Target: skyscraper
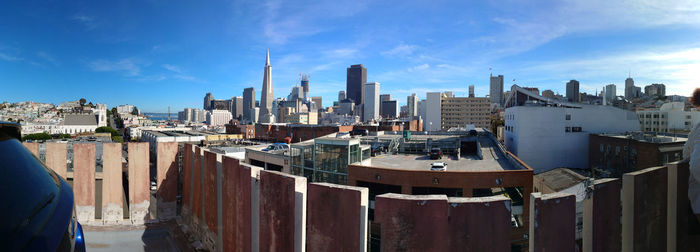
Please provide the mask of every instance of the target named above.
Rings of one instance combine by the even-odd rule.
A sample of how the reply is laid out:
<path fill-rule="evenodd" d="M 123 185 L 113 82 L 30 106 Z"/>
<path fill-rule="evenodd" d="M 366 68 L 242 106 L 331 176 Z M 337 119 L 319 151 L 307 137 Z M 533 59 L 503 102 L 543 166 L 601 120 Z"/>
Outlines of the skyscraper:
<path fill-rule="evenodd" d="M 235 96 L 237 97 L 232 97 L 232 112 L 231 110 L 232 116 L 233 118 L 239 120 L 241 119 L 243 112 L 243 97 L 239 96 Z"/>
<path fill-rule="evenodd" d="M 311 99 L 316 105 L 318 110 L 319 109 L 323 109 L 322 98 L 321 96 L 313 96 L 315 97 L 311 97 Z M 313 112 L 315 112 L 314 110 Z"/>
<path fill-rule="evenodd" d="M 212 109 L 211 106 L 211 101 L 215 100 L 212 94 L 213 93 L 207 93 L 204 98 L 203 107 L 204 110 L 208 110 Z"/>
<path fill-rule="evenodd" d="M 356 64 L 347 69 L 346 90 L 346 94 L 347 98 L 353 100 L 356 105 L 360 105 L 364 103 L 364 86 L 363 86 L 366 82 L 366 75 L 367 71 L 365 67 L 361 64 Z"/>
<path fill-rule="evenodd" d="M 491 75 L 490 78 L 490 93 L 489 91 L 491 105 L 492 104 L 497 104 L 501 106 L 503 102 L 504 75 L 500 75 L 496 76 Z"/>
<path fill-rule="evenodd" d="M 630 77 L 628 77 L 625 81 L 625 98 L 627 99 L 636 98 L 635 95 L 634 80 Z"/>
<path fill-rule="evenodd" d="M 304 74 L 301 78 L 301 83 L 302 91 L 301 95 L 303 100 L 306 100 L 310 98 L 309 95 L 310 88 L 309 83 L 309 76 L 308 74 Z M 320 107 L 320 104 L 319 105 Z"/>
<path fill-rule="evenodd" d="M 474 92 L 474 85 L 469 85 L 469 92 L 468 97 L 473 97 L 471 98 L 475 97 Z"/>
<path fill-rule="evenodd" d="M 573 79 L 566 83 L 566 97 L 567 101 L 572 102 L 580 102 L 579 99 L 579 82 L 576 80 L 574 80 Z"/>
<path fill-rule="evenodd" d="M 269 53 L 269 48 L 266 55 L 266 61 L 264 69 L 263 85 L 262 86 L 260 108 L 259 116 L 262 123 L 274 123 L 274 117 L 271 113 L 272 109 L 272 101 L 274 100 L 273 91 L 273 85 L 271 77 L 271 69 Z"/>
<path fill-rule="evenodd" d="M 407 101 L 408 113 L 409 119 L 413 119 L 414 117 L 418 116 L 418 98 L 414 92 L 412 95 L 407 97 Z"/>
<path fill-rule="evenodd" d="M 612 104 L 616 97 L 616 85 L 612 84 L 608 84 L 610 85 L 606 85 L 604 89 L 605 91 L 605 97 L 606 104 Z"/>
<path fill-rule="evenodd" d="M 339 91 L 338 96 L 338 101 L 339 103 L 344 100 L 346 99 L 346 92 L 344 91 Z"/>
<path fill-rule="evenodd" d="M 372 82 L 370 83 L 366 83 L 364 87 L 364 100 L 365 100 L 363 116 L 363 121 L 369 121 L 374 120 L 379 118 L 380 110 L 379 111 L 380 99 L 379 95 L 380 89 L 380 83 L 376 82 Z"/>
<path fill-rule="evenodd" d="M 256 107 L 255 104 L 256 99 L 255 96 L 255 92 L 254 87 L 248 87 L 250 88 L 245 88 L 243 92 L 243 119 L 245 120 L 252 121 L 251 113 L 252 109 Z"/>

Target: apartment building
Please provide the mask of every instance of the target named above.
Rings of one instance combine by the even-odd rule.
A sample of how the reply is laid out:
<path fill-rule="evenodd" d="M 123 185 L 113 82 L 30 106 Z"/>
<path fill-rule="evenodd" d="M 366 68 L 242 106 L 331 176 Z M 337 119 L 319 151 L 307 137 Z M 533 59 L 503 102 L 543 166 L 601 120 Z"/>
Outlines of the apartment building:
<path fill-rule="evenodd" d="M 468 124 L 471 124 L 479 128 L 490 128 L 490 102 L 489 98 L 483 97 L 449 97 L 443 95 L 441 102 L 441 122 L 442 130 L 447 130 L 451 128 L 464 127 Z"/>

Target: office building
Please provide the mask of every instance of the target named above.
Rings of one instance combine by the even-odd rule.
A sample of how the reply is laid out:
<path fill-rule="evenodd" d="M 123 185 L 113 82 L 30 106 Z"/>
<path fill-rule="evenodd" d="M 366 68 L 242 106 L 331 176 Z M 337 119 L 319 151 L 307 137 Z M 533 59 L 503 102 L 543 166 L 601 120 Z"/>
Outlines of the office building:
<path fill-rule="evenodd" d="M 472 98 L 475 97 L 474 90 L 474 85 L 469 85 L 469 90 L 468 97 Z"/>
<path fill-rule="evenodd" d="M 489 94 L 490 98 L 490 102 L 493 104 L 497 104 L 499 108 L 503 103 L 504 80 L 504 76 L 502 75 L 495 76 L 491 75 L 490 78 L 490 90 Z"/>
<path fill-rule="evenodd" d="M 425 112 L 426 114 L 424 124 L 424 128 L 428 131 L 440 131 L 442 128 L 441 122 L 442 122 L 441 116 L 442 112 L 441 104 L 442 102 L 442 96 L 444 95 L 439 92 L 429 92 L 426 94 L 425 107 Z"/>
<path fill-rule="evenodd" d="M 566 100 L 569 102 L 573 102 L 575 103 L 580 102 L 579 91 L 579 82 L 576 80 L 570 80 L 570 81 L 566 83 Z"/>
<path fill-rule="evenodd" d="M 346 93 L 347 98 L 352 100 L 356 105 L 360 105 L 364 103 L 363 99 L 364 97 L 364 85 L 366 82 L 367 69 L 361 64 L 357 64 L 355 65 L 351 65 L 351 67 L 347 68 Z"/>
<path fill-rule="evenodd" d="M 644 87 L 644 92 L 646 96 L 665 96 L 666 94 L 665 89 L 665 85 L 663 84 L 653 83 L 655 84 L 648 85 Z"/>
<path fill-rule="evenodd" d="M 205 95 L 203 103 L 203 109 L 206 110 L 210 110 L 212 109 L 211 105 L 214 98 L 212 94 L 210 92 Z"/>
<path fill-rule="evenodd" d="M 240 120 L 242 119 L 243 109 L 244 111 L 243 104 L 243 97 L 239 96 L 236 96 L 231 98 L 231 108 L 230 112 L 231 112 L 234 119 Z"/>
<path fill-rule="evenodd" d="M 379 109 L 380 101 L 380 83 L 376 82 L 365 83 L 364 95 L 364 99 L 365 103 L 363 107 L 363 121 L 368 122 L 366 121 L 378 120 L 380 113 Z"/>
<path fill-rule="evenodd" d="M 700 112 L 696 109 L 685 110 L 685 102 L 672 102 L 663 104 L 659 109 L 640 110 L 636 111 L 640 124 L 641 130 L 647 132 L 678 133 L 689 133 L 700 121 Z"/>
<path fill-rule="evenodd" d="M 252 109 L 256 107 L 255 91 L 253 86 L 248 88 L 245 88 L 243 92 L 243 119 L 249 121 L 252 119 L 251 114 Z"/>
<path fill-rule="evenodd" d="M 637 98 L 637 96 L 635 96 L 635 91 L 634 80 L 630 77 L 628 77 L 625 81 L 625 98 L 628 99 Z"/>
<path fill-rule="evenodd" d="M 132 105 L 127 104 L 125 105 L 120 105 L 116 107 L 117 109 L 117 113 L 122 114 L 131 114 L 133 111 L 135 107 Z"/>
<path fill-rule="evenodd" d="M 547 89 L 547 90 L 542 91 L 542 96 L 545 97 L 549 98 L 554 99 L 556 98 L 554 92 L 551 90 Z"/>
<path fill-rule="evenodd" d="M 260 108 L 256 107 L 255 108 L 251 108 L 249 114 L 250 112 L 250 122 L 254 123 L 258 123 L 259 121 Z"/>
<path fill-rule="evenodd" d="M 338 96 L 338 100 L 337 100 L 339 103 L 344 100 L 346 99 L 346 92 L 344 91 L 339 91 Z"/>
<path fill-rule="evenodd" d="M 207 125 L 212 126 L 222 126 L 230 122 L 232 118 L 232 114 L 227 110 L 211 110 L 207 115 L 206 121 Z"/>
<path fill-rule="evenodd" d="M 621 133 L 639 130 L 639 122 L 636 115 L 631 111 L 609 106 L 603 106 L 564 102 L 536 95 L 517 86 L 512 86 L 516 94 L 506 101 L 505 120 L 505 142 L 509 151 L 528 164 L 538 173 L 561 167 L 588 169 L 588 135 L 592 133 Z"/>
<path fill-rule="evenodd" d="M 616 93 L 616 85 L 612 84 L 609 84 L 604 87 L 605 94 L 604 98 L 605 102 L 605 105 L 609 105 L 613 103 L 617 96 Z"/>
<path fill-rule="evenodd" d="M 262 86 L 260 106 L 259 119 L 262 123 L 274 123 L 275 121 L 274 115 L 272 113 L 272 103 L 274 99 L 273 90 L 273 85 L 271 75 L 271 69 L 269 53 L 269 48 L 266 55 L 266 61 L 264 69 L 263 85 Z"/>
<path fill-rule="evenodd" d="M 408 116 L 411 120 L 412 119 L 417 116 L 418 116 L 418 102 L 419 100 L 415 93 L 411 94 L 413 95 L 407 97 L 407 106 L 408 112 L 407 110 Z"/>
<path fill-rule="evenodd" d="M 344 115 L 353 115 L 354 113 L 354 111 L 355 105 L 353 101 L 349 99 L 345 99 L 340 102 L 339 107 L 337 114 Z"/>
<path fill-rule="evenodd" d="M 322 98 L 321 96 L 313 96 L 315 97 L 311 97 L 311 99 L 316 106 L 317 110 L 319 110 L 323 109 Z"/>
<path fill-rule="evenodd" d="M 309 75 L 307 74 L 305 74 L 301 76 L 301 82 L 300 84 L 302 88 L 302 92 L 301 95 L 302 100 L 308 100 L 309 98 L 310 86 L 309 79 Z"/>
<path fill-rule="evenodd" d="M 663 166 L 671 162 L 681 161 L 683 158 L 682 151 L 687 138 L 668 135 L 646 134 L 639 132 L 634 132 L 625 134 L 590 134 L 589 139 L 589 165 L 596 170 L 596 177 L 612 177 L 619 178 L 624 173 L 632 172 L 652 167 Z"/>
<path fill-rule="evenodd" d="M 380 115 L 383 115 L 383 102 L 391 100 L 391 94 L 381 94 L 380 96 L 379 107 Z"/>
<path fill-rule="evenodd" d="M 445 131 L 451 128 L 466 128 L 467 124 L 473 125 L 478 128 L 483 128 L 490 129 L 491 122 L 490 113 L 490 102 L 489 98 L 483 97 L 451 97 L 443 96 L 441 103 L 441 129 Z"/>
<path fill-rule="evenodd" d="M 386 100 L 381 102 L 381 114 L 382 118 L 387 119 L 392 119 L 397 118 L 398 112 L 398 104 L 396 100 Z"/>
<path fill-rule="evenodd" d="M 420 100 L 417 102 L 418 112 L 418 116 L 420 116 L 423 121 L 424 119 L 424 127 L 426 127 L 425 125 L 427 124 L 425 121 L 427 117 L 427 100 L 423 99 L 424 100 Z M 424 128 L 426 129 L 428 128 Z"/>

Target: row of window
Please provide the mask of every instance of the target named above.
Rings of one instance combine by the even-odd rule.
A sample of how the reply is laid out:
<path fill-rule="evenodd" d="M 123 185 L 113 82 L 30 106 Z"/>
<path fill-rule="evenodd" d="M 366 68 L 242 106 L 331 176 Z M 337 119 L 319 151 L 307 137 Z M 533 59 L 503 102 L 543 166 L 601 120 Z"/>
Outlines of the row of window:
<path fill-rule="evenodd" d="M 582 132 L 582 128 L 580 127 L 565 127 L 565 132 Z"/>

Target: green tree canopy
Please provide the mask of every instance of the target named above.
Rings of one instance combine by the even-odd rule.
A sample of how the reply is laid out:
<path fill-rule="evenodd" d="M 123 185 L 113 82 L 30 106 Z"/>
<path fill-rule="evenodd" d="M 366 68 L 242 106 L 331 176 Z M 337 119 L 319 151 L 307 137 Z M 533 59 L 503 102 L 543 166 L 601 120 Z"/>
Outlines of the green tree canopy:
<path fill-rule="evenodd" d="M 22 141 L 33 140 L 48 140 L 52 139 L 51 135 L 48 135 L 50 134 L 43 132 L 45 133 L 42 133 L 28 134 L 22 137 Z"/>
<path fill-rule="evenodd" d="M 101 127 L 99 127 L 94 131 L 97 133 L 110 133 L 112 137 L 118 136 L 121 137 L 121 136 L 120 132 L 113 128 L 105 126 Z"/>

